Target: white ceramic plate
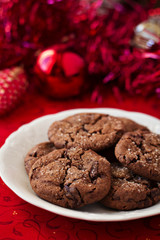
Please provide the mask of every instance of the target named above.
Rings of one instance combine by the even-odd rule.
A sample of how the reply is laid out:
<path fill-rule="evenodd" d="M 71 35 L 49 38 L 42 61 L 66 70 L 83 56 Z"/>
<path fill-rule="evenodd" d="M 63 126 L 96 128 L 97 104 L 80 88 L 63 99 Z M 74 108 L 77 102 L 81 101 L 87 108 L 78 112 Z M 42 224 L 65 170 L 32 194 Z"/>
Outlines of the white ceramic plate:
<path fill-rule="evenodd" d="M 71 115 L 82 112 L 92 112 L 107 113 L 114 116 L 121 116 L 129 118 L 135 120 L 136 122 L 144 125 L 154 132 L 160 133 L 160 120 L 148 115 L 140 113 L 134 112 L 129 112 L 116 109 L 98 108 L 100 109 L 80 109 L 70 110 L 62 112 L 55 114 L 45 116 L 37 119 L 21 127 L 15 132 L 10 135 L 2 147 L 0 151 L 0 174 L 2 179 L 6 184 L 11 189 L 20 197 L 26 201 L 34 205 L 47 210 L 54 213 L 69 217 L 86 220 L 95 221 L 118 221 L 131 220 L 155 215 L 160 214 L 160 203 L 148 208 L 139 210 L 125 211 L 115 211 L 104 207 L 99 204 L 94 204 L 86 206 L 78 210 L 72 210 L 57 206 L 39 198 L 32 190 L 29 181 L 28 177 L 25 171 L 24 164 L 24 158 L 29 149 L 35 145 L 39 143 L 47 140 L 47 134 L 48 128 L 53 121 L 59 120 Z"/>

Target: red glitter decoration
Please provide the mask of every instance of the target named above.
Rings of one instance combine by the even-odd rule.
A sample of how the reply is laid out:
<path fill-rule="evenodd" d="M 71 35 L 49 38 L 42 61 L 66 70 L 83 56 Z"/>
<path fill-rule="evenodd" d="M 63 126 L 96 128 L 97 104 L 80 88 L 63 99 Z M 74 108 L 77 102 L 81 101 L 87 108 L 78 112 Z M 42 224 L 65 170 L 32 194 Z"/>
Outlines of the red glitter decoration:
<path fill-rule="evenodd" d="M 11 109 L 15 107 L 22 97 L 25 92 L 28 85 L 28 84 L 25 73 L 22 67 L 12 67 L 14 68 L 6 69 L 0 71 L 0 115 L 2 115 L 10 111 Z"/>
<path fill-rule="evenodd" d="M 157 1 L 149 1 L 145 6 L 139 1 L 128 0 L 124 1 L 116 0 L 112 1 L 106 0 L 76 0 L 29 0 L 24 2 L 24 0 L 3 0 L 0 9 L 0 67 L 4 68 L 16 63 L 22 62 L 31 74 L 33 70 L 31 66 L 34 66 L 35 54 L 38 51 L 55 44 L 66 43 L 70 45 L 73 51 L 81 55 L 85 61 L 88 72 L 92 77 L 87 78 L 89 82 L 92 78 L 97 86 L 102 85 L 104 90 L 111 86 L 114 93 L 119 95 L 120 91 L 124 90 L 133 95 L 140 94 L 147 96 L 154 94 L 159 97 L 160 81 L 160 45 L 156 45 L 156 55 L 154 50 L 142 52 L 131 44 L 134 34 L 135 27 L 140 23 L 148 19 L 150 13 Z M 6 53 L 4 55 L 4 48 Z M 101 89 L 96 87 L 94 89 Z"/>
<path fill-rule="evenodd" d="M 65 50 L 65 45 L 58 45 L 51 48 L 48 48 L 40 53 L 35 67 L 35 71 L 39 79 L 41 89 L 48 95 L 57 98 L 64 98 L 78 95 L 81 91 L 84 84 L 85 70 L 85 64 L 83 59 L 77 54 L 73 52 Z"/>

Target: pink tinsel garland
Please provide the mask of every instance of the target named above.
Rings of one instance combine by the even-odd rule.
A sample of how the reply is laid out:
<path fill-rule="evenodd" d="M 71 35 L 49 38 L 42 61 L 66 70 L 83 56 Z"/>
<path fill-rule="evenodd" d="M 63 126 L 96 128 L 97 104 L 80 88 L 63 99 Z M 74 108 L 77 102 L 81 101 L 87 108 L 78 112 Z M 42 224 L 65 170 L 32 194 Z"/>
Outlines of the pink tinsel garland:
<path fill-rule="evenodd" d="M 141 52 L 130 44 L 133 37 L 135 26 L 147 18 L 149 7 L 147 9 L 135 1 L 123 1 L 113 0 L 115 1 L 99 0 L 94 1 L 88 0 L 26 0 L 8 0 L 1 3 L 0 10 L 0 67 L 1 69 L 15 65 L 21 62 L 28 68 L 28 71 L 32 72 L 32 66 L 34 66 L 35 58 L 29 58 L 29 56 L 35 56 L 37 52 L 51 45 L 67 41 L 71 49 L 79 53 L 85 59 L 89 75 L 93 76 L 96 85 L 108 86 L 111 82 L 116 95 L 119 90 L 123 89 L 132 94 L 139 94 L 146 95 L 155 94 L 160 95 L 160 58 L 155 56 L 152 52 L 148 53 Z M 93 98 L 97 96 L 94 91 Z M 31 59 L 29 65 L 27 59 Z"/>

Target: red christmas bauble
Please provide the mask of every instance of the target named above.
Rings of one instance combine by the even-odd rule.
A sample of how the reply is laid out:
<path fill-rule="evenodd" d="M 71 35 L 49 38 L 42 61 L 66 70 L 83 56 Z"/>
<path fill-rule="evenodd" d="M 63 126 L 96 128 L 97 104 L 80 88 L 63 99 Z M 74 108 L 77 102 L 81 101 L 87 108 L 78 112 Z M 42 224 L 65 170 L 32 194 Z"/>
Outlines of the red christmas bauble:
<path fill-rule="evenodd" d="M 80 94 L 84 83 L 85 71 L 85 63 L 82 57 L 81 57 L 76 53 L 65 49 L 65 47 L 59 45 L 47 49 L 41 52 L 37 59 L 36 65 L 35 67 L 35 71 L 38 77 L 42 91 L 48 95 L 57 98 L 65 98 L 73 96 Z"/>
<path fill-rule="evenodd" d="M 0 115 L 2 115 L 8 112 L 16 106 L 19 101 L 20 101 L 28 86 L 28 82 L 23 68 L 21 67 L 14 67 L 10 68 L 4 69 L 0 71 Z"/>

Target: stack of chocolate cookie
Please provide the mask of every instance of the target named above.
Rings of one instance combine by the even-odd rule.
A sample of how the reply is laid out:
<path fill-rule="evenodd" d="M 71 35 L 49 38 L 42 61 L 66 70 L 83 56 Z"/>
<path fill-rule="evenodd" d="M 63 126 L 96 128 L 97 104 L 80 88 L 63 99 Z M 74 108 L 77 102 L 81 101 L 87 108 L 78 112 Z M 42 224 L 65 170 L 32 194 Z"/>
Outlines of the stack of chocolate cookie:
<path fill-rule="evenodd" d="M 37 145 L 30 150 L 26 156 L 24 161 L 26 171 L 29 177 L 32 188 L 38 196 L 50 202 L 66 208 L 78 208 L 91 203 L 98 202 L 107 207 L 120 210 L 128 210 L 148 207 L 160 201 L 160 136 L 151 132 L 145 127 L 129 119 L 96 113 L 80 113 L 55 122 L 49 127 L 48 134 L 49 141 Z"/>

